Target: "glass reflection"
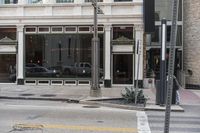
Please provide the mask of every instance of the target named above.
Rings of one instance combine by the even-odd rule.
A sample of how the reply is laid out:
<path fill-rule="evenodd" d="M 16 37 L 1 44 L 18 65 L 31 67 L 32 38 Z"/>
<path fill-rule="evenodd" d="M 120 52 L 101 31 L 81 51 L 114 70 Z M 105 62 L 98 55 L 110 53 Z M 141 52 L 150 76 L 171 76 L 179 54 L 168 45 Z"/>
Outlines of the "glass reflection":
<path fill-rule="evenodd" d="M 172 17 L 172 3 L 174 3 L 170 0 L 155 0 L 155 20 L 157 21 L 159 21 L 163 18 L 167 18 L 165 19 L 170 20 L 172 19 L 171 15 Z M 182 0 L 179 0 L 178 16 L 178 21 L 182 21 L 182 4 L 183 6 Z"/>
<path fill-rule="evenodd" d="M 0 54 L 0 65 L 1 63 L 0 68 L 0 82 L 5 82 L 3 83 L 10 82 L 15 82 L 16 80 L 16 55 L 14 54 Z"/>
<path fill-rule="evenodd" d="M 60 78 L 91 78 L 91 40 L 93 36 L 92 34 L 35 34 L 33 35 L 26 35 L 26 77 L 39 77 Z M 103 74 L 103 34 L 99 34 L 100 42 L 100 71 L 101 73 L 100 75 L 102 78 Z"/>
<path fill-rule="evenodd" d="M 132 54 L 114 54 L 113 57 L 113 84 L 133 84 L 133 56 Z"/>

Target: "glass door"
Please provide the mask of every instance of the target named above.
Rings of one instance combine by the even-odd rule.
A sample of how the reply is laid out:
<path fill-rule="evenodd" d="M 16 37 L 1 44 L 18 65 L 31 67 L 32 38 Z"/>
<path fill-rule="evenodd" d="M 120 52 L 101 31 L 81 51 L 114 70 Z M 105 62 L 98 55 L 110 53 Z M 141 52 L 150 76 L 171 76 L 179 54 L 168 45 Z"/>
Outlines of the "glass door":
<path fill-rule="evenodd" d="M 4 83 L 15 82 L 16 80 L 16 54 L 0 54 L 0 83 Z"/>
<path fill-rule="evenodd" d="M 113 84 L 133 84 L 133 54 L 113 54 Z"/>

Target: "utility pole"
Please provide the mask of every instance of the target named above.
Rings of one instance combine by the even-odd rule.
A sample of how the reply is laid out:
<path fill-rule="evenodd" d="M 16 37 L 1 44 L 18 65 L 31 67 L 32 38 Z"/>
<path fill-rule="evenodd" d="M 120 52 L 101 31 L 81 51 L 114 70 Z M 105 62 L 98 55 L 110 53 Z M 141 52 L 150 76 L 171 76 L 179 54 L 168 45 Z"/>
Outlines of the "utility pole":
<path fill-rule="evenodd" d="M 99 45 L 98 30 L 97 18 L 98 10 L 99 9 L 97 4 L 97 0 L 92 0 L 92 4 L 94 8 L 94 30 L 92 42 L 92 76 L 91 74 L 92 78 L 91 83 L 90 96 L 95 97 L 100 97 L 101 95 L 101 89 L 99 83 L 99 66 L 100 58 L 99 60 L 100 56 L 99 49 L 100 49 Z"/>
<path fill-rule="evenodd" d="M 177 26 L 178 10 L 179 0 L 173 0 L 172 13 L 172 24 L 171 28 L 170 49 L 169 56 L 168 73 L 168 79 L 167 88 L 167 92 L 166 107 L 165 118 L 164 133 L 169 133 L 170 118 L 171 106 L 172 97 L 173 83 L 174 68 L 175 54 L 176 39 L 177 31 Z"/>

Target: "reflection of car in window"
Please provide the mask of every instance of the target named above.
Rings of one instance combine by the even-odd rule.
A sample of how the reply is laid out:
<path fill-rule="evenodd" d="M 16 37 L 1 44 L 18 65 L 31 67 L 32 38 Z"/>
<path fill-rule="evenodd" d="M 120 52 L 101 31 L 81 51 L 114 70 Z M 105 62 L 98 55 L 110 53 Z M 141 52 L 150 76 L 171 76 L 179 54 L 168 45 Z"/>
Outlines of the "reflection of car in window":
<path fill-rule="evenodd" d="M 27 62 L 26 67 L 39 67 L 39 65 L 32 63 L 28 63 Z"/>
<path fill-rule="evenodd" d="M 60 72 L 54 69 L 52 70 L 50 70 L 45 67 L 39 66 L 40 65 L 29 63 L 31 64 L 26 64 L 26 69 L 25 67 L 26 71 L 25 70 L 26 74 L 26 77 L 60 77 Z M 16 73 L 11 74 L 9 76 L 9 80 L 13 82 L 17 81 L 16 80 Z"/>
<path fill-rule="evenodd" d="M 59 77 L 60 76 L 59 72 L 58 72 L 55 70 L 50 70 L 44 67 L 34 67 L 30 68 L 27 68 L 26 72 L 26 76 L 29 77 Z"/>
<path fill-rule="evenodd" d="M 87 76 L 91 76 L 91 64 L 87 62 L 82 62 L 78 63 L 73 64 L 75 65 L 63 66 L 63 74 L 66 75 L 72 75 Z M 104 69 L 100 68 L 100 77 L 104 76 L 103 75 L 103 70 Z"/>
<path fill-rule="evenodd" d="M 91 75 L 91 67 L 90 63 L 86 62 L 79 62 L 81 63 L 76 63 L 73 65 L 67 66 L 63 66 L 63 71 L 65 75 L 76 75 L 83 76 L 83 75 L 87 76 Z"/>

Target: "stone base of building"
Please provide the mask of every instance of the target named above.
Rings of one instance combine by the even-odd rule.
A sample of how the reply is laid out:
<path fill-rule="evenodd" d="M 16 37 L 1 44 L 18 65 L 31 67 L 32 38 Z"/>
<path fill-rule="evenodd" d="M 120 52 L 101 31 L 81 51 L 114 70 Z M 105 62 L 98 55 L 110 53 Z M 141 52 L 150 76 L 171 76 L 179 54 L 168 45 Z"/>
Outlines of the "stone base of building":
<path fill-rule="evenodd" d="M 24 85 L 24 79 L 17 79 L 17 85 Z"/>
<path fill-rule="evenodd" d="M 143 88 L 143 80 L 138 80 L 138 86 L 139 88 Z M 135 79 L 135 85 L 136 87 L 136 82 L 137 82 Z"/>
<path fill-rule="evenodd" d="M 111 80 L 104 80 L 104 87 L 107 88 L 111 88 Z"/>

